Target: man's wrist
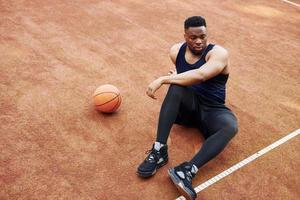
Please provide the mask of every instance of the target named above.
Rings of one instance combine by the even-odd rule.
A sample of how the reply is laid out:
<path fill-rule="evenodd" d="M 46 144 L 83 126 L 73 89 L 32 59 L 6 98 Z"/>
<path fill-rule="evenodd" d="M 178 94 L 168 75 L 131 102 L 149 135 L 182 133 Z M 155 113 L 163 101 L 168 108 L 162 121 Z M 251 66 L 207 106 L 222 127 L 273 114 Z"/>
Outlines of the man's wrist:
<path fill-rule="evenodd" d="M 163 84 L 169 84 L 170 82 L 169 81 L 169 77 L 171 76 L 163 76 L 161 77 L 160 77 L 162 85 Z"/>

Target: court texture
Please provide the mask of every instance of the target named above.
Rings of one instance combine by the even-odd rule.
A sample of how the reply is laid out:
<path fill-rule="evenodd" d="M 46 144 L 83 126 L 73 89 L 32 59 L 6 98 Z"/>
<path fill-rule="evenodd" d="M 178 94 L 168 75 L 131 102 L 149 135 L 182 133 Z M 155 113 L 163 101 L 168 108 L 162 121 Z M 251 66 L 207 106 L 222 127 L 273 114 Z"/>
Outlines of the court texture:
<path fill-rule="evenodd" d="M 145 152 L 150 149 L 155 139 L 159 110 L 168 88 L 166 84 L 156 93 L 157 101 L 146 96 L 147 85 L 156 78 L 167 73 L 173 66 L 168 55 L 170 47 L 174 44 L 183 41 L 183 22 L 188 16 L 200 15 L 206 18 L 209 42 L 224 46 L 230 53 L 230 75 L 227 87 L 227 105 L 238 116 L 239 132 L 222 153 L 201 168 L 192 183 L 198 193 L 198 200 L 300 200 L 300 136 L 300 0 L 254 0 L 248 1 L 236 0 L 184 1 L 174 0 L 154 1 L 136 0 L 0 0 L 0 189 L 0 200 L 82 200 L 168 200 L 183 199 L 168 176 L 167 170 L 192 157 L 202 145 L 203 137 L 196 129 L 173 125 L 169 139 L 169 162 L 150 179 L 142 179 L 136 175 L 136 168 L 146 156 Z M 98 113 L 93 106 L 92 95 L 96 88 L 103 84 L 113 84 L 121 91 L 122 103 L 118 111 L 110 115 Z"/>

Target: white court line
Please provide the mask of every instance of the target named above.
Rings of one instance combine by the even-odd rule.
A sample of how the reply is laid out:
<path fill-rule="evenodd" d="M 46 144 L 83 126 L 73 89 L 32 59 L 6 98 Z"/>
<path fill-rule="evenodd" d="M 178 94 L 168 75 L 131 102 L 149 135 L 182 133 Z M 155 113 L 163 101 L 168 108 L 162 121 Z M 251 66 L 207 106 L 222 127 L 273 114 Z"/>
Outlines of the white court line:
<path fill-rule="evenodd" d="M 284 137 L 254 154 L 245 159 L 233 166 L 219 174 L 205 182 L 195 188 L 194 188 L 197 194 L 198 193 L 211 185 L 217 182 L 223 178 L 229 175 L 235 171 L 251 162 L 257 158 L 263 155 L 272 150 L 280 145 L 297 136 L 300 134 L 300 129 L 298 129 Z M 185 200 L 185 199 L 182 195 L 175 200 Z"/>
<path fill-rule="evenodd" d="M 296 3 L 286 0 L 281 0 L 284 2 L 291 4 L 300 8 L 300 5 Z"/>

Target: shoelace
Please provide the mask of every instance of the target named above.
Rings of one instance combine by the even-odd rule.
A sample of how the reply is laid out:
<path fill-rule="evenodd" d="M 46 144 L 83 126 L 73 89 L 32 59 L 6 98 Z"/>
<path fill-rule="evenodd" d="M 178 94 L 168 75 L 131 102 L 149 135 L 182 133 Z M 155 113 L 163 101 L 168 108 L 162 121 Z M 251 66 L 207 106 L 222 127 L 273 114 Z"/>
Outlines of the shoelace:
<path fill-rule="evenodd" d="M 186 177 L 189 182 L 191 182 L 192 178 L 193 177 L 191 172 L 187 170 L 185 174 L 186 174 Z"/>
<path fill-rule="evenodd" d="M 146 160 L 151 161 L 155 160 L 155 158 L 158 158 L 157 151 L 153 149 L 149 150 L 147 150 L 145 154 L 149 154 L 147 158 L 146 159 Z"/>
<path fill-rule="evenodd" d="M 193 168 L 189 166 L 185 166 L 180 169 L 179 170 L 183 172 L 185 175 L 186 180 L 188 180 L 191 184 L 192 178 L 193 178 L 195 174 L 191 171 L 192 169 Z"/>

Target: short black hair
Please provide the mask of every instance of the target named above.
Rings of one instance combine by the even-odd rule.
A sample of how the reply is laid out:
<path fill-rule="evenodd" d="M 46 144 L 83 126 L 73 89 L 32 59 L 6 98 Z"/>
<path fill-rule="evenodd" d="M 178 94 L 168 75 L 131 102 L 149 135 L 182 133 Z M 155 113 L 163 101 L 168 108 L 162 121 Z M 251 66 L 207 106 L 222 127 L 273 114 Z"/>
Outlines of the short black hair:
<path fill-rule="evenodd" d="M 184 23 L 184 28 L 187 29 L 190 27 L 192 27 L 205 26 L 206 28 L 206 22 L 204 18 L 200 16 L 194 16 L 187 18 Z"/>

